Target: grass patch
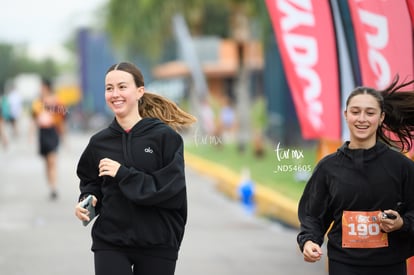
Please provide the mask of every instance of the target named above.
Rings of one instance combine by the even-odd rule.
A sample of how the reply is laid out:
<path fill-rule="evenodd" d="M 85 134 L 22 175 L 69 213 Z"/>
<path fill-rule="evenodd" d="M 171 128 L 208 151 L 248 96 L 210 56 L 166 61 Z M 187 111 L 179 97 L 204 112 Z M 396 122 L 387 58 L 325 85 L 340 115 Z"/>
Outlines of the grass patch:
<path fill-rule="evenodd" d="M 292 199 L 298 200 L 302 194 L 306 180 L 315 167 L 316 149 L 314 146 L 306 146 L 294 148 L 282 148 L 283 145 L 267 146 L 264 156 L 261 159 L 254 156 L 253 151 L 250 147 L 243 153 L 238 152 L 236 144 L 222 144 L 219 146 L 212 144 L 197 144 L 193 143 L 189 140 L 184 149 L 190 153 L 208 160 L 225 166 L 239 173 L 245 168 L 249 168 L 252 180 L 257 183 L 267 186 Z"/>

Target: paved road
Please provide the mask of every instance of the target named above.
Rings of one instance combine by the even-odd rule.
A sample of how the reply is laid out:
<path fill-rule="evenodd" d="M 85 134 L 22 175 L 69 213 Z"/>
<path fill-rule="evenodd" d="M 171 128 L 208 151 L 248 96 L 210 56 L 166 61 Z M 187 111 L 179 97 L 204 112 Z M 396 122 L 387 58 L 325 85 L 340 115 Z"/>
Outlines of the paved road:
<path fill-rule="evenodd" d="M 29 143 L 26 134 L 12 141 L 7 151 L 0 150 L 0 274 L 17 275 L 54 275 L 93 274 L 93 255 L 90 251 L 90 227 L 83 227 L 74 215 L 74 207 L 78 194 L 75 167 L 79 156 L 87 141 L 88 135 L 76 133 L 68 136 L 66 143 L 59 152 L 59 186 L 60 196 L 57 201 L 49 201 L 44 172 L 43 163 L 37 154 L 35 144 Z M 314 264 L 304 263 L 295 243 L 296 231 L 266 220 L 247 215 L 238 203 L 229 200 L 215 190 L 212 180 L 201 176 L 188 169 L 187 177 L 189 204 L 189 221 L 179 260 L 176 274 L 181 275 L 251 275 L 300 274 L 315 275 L 325 274 L 325 261 Z"/>

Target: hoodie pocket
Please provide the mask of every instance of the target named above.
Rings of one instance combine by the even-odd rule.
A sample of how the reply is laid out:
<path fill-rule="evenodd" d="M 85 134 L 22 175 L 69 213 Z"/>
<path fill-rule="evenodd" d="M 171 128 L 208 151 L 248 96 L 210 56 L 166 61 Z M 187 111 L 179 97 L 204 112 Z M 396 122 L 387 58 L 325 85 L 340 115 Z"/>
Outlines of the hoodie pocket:
<path fill-rule="evenodd" d="M 168 226 L 165 225 L 163 220 L 158 211 L 157 208 L 151 207 L 137 207 L 135 211 L 134 219 L 135 237 L 135 241 L 139 244 L 147 246 L 171 246 L 169 238 L 170 235 Z"/>

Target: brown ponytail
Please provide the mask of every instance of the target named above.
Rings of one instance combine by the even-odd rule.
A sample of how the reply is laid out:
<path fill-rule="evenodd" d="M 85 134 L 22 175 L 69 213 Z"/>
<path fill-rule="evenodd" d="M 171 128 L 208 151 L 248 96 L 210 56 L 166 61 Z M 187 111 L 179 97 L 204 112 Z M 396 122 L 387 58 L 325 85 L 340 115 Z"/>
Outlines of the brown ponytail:
<path fill-rule="evenodd" d="M 144 95 L 139 102 L 139 112 L 142 117 L 152 117 L 157 118 L 167 124 L 172 128 L 177 130 L 188 126 L 197 121 L 195 117 L 179 108 L 174 102 L 166 98 L 159 95 L 153 93 L 145 92 Z"/>

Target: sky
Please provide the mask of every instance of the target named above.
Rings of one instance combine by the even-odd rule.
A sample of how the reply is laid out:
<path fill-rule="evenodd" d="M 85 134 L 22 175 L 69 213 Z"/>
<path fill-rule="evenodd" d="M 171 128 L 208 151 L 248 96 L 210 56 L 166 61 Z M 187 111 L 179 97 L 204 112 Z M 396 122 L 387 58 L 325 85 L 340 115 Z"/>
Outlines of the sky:
<path fill-rule="evenodd" d="M 38 58 L 42 58 L 47 56 L 58 59 L 63 60 L 68 57 L 62 45 L 74 32 L 77 28 L 97 24 L 99 21 L 97 10 L 110 0 L 9 0 L 0 0 L 0 43 L 23 44 L 28 45 L 29 54 L 33 57 Z"/>

